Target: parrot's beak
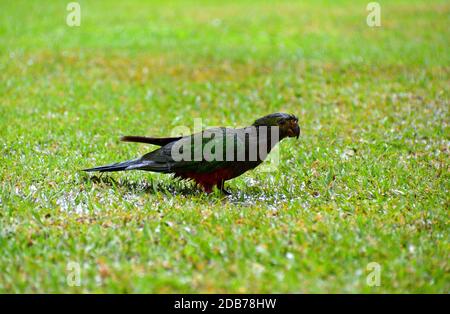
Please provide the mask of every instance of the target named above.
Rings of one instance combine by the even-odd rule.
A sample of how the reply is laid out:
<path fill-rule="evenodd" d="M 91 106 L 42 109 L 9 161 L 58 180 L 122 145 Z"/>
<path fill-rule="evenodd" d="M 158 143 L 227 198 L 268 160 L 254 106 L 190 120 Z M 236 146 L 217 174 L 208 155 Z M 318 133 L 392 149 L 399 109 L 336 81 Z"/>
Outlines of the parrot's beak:
<path fill-rule="evenodd" d="M 298 141 L 300 134 L 300 128 L 297 124 L 296 127 L 294 129 L 294 133 Z"/>
<path fill-rule="evenodd" d="M 290 137 L 296 137 L 298 139 L 300 135 L 300 128 L 297 122 L 295 121 L 293 121 L 289 127 L 287 131 L 287 135 Z"/>

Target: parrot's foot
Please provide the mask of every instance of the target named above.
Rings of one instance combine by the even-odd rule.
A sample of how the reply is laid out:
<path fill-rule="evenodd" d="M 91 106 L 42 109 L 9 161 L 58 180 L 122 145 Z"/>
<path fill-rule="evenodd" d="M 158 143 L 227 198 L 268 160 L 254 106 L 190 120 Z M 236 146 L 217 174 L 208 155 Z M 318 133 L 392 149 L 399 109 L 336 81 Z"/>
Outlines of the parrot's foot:
<path fill-rule="evenodd" d="M 219 190 L 223 193 L 223 194 L 227 196 L 231 195 L 231 193 L 223 188 Z"/>
<path fill-rule="evenodd" d="M 229 196 L 227 195 L 231 195 L 231 193 L 226 190 L 224 186 L 224 182 L 222 182 L 217 186 L 218 188 L 223 194 Z"/>

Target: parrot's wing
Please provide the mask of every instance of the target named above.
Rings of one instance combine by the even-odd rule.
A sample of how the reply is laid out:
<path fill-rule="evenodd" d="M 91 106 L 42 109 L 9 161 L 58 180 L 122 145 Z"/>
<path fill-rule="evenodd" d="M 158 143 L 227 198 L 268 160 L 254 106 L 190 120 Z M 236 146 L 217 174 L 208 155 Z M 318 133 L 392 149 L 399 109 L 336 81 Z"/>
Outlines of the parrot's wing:
<path fill-rule="evenodd" d="M 171 142 L 164 146 L 141 157 L 142 161 L 152 162 L 152 166 L 156 163 L 166 166 L 170 171 L 181 172 L 194 171 L 200 173 L 207 173 L 224 167 L 235 161 L 237 156 L 247 147 L 246 143 L 249 139 L 240 135 L 238 130 L 221 128 L 211 129 L 189 136 L 184 137 L 177 141 Z"/>

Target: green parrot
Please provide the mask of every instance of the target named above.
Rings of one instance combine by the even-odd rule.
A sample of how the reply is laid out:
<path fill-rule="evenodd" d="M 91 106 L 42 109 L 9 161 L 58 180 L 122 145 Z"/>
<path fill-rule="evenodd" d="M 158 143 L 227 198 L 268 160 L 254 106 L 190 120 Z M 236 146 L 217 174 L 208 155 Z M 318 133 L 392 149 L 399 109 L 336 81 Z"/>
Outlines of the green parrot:
<path fill-rule="evenodd" d="M 214 186 L 224 193 L 229 194 L 224 187 L 225 181 L 235 178 L 249 170 L 253 169 L 263 162 L 273 147 L 281 140 L 287 137 L 299 137 L 300 131 L 297 117 L 291 114 L 281 113 L 273 113 L 258 119 L 249 127 L 235 129 L 231 128 L 211 128 L 198 133 L 182 137 L 159 138 L 135 136 L 125 136 L 120 139 L 126 142 L 135 142 L 151 144 L 161 147 L 136 159 L 83 170 L 90 172 L 94 171 L 105 172 L 132 170 L 141 170 L 164 173 L 173 173 L 177 178 L 192 180 L 203 188 L 206 193 L 212 192 Z"/>

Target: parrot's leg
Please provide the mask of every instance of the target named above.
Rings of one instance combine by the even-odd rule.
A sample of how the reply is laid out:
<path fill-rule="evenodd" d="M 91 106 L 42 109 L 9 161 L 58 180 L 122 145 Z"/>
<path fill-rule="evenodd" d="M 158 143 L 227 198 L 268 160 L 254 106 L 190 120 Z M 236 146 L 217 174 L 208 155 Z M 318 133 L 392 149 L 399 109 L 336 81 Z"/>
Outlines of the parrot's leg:
<path fill-rule="evenodd" d="M 208 184 L 202 184 L 202 186 L 205 192 L 208 194 L 212 193 L 213 189 L 213 186 Z"/>
<path fill-rule="evenodd" d="M 219 182 L 218 187 L 221 192 L 226 195 L 231 195 L 231 193 L 226 190 L 224 186 L 225 181 L 223 180 Z"/>

